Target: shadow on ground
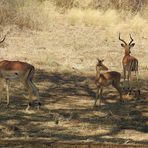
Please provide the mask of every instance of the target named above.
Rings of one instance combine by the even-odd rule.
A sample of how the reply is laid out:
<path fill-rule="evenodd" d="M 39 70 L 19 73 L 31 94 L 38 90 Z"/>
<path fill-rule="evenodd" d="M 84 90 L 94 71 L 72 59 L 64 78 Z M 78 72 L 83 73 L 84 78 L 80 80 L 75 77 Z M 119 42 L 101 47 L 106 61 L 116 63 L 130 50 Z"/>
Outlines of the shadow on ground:
<path fill-rule="evenodd" d="M 26 113 L 24 110 L 27 104 L 27 101 L 22 94 L 24 94 L 24 90 L 19 87 L 13 87 L 11 90 L 11 104 L 9 109 L 5 108 L 4 103 L 1 105 L 0 112 L 0 131 L 1 133 L 0 138 L 15 138 L 37 137 L 48 138 L 60 140 L 89 140 L 102 142 L 121 143 L 148 144 L 146 138 L 142 140 L 136 137 L 137 141 L 129 136 L 125 137 L 115 136 L 121 133 L 126 135 L 125 131 L 129 131 L 140 132 L 141 136 L 148 134 L 148 115 L 147 117 L 148 112 L 147 108 L 148 104 L 147 95 L 148 80 L 141 80 L 144 85 L 142 87 L 142 94 L 139 100 L 131 99 L 133 100 L 128 100 L 123 103 L 119 103 L 119 96 L 117 92 L 112 88 L 106 89 L 103 95 L 103 103 L 101 107 L 92 108 L 94 102 L 95 92 L 94 77 L 81 74 L 65 72 L 61 73 L 53 73 L 45 71 L 39 70 L 37 72 L 35 81 L 40 90 L 40 95 L 42 103 L 42 107 L 40 111 L 37 111 L 35 104 L 32 111 Z"/>

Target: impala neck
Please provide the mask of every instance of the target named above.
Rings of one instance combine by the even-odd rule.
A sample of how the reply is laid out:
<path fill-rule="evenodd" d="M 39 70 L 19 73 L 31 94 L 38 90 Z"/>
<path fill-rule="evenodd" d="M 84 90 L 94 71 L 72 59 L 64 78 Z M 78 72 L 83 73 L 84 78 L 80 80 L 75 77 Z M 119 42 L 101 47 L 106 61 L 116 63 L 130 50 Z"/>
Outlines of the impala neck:
<path fill-rule="evenodd" d="M 101 72 L 97 67 L 96 65 L 96 79 L 99 79 L 100 77 Z"/>
<path fill-rule="evenodd" d="M 125 56 L 130 56 L 130 53 L 125 51 Z"/>

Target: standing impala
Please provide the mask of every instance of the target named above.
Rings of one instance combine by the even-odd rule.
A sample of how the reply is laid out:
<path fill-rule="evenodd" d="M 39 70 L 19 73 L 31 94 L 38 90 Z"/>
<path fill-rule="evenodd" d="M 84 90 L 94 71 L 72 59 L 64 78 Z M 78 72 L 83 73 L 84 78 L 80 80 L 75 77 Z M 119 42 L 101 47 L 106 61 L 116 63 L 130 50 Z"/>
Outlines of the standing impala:
<path fill-rule="evenodd" d="M 100 72 L 103 71 L 107 71 L 108 69 L 103 63 L 104 60 L 99 60 L 99 58 L 96 66 L 96 81 L 95 81 L 97 88 L 96 97 L 95 101 L 94 106 L 95 107 L 99 96 L 100 100 L 99 107 L 101 104 L 101 100 L 103 88 L 104 87 L 111 85 L 119 92 L 120 97 L 120 101 L 122 101 L 122 93 L 120 85 L 120 81 L 121 75 L 120 73 L 115 71 L 111 71 L 103 73 Z"/>
<path fill-rule="evenodd" d="M 128 45 L 124 40 L 120 38 L 120 32 L 119 35 L 119 40 L 123 42 L 121 45 L 123 47 L 125 51 L 124 57 L 123 57 L 122 61 L 124 76 L 124 83 L 126 79 L 127 78 L 129 85 L 130 83 L 131 72 L 133 72 L 134 71 L 136 75 L 137 82 L 138 88 L 138 92 L 140 95 L 140 92 L 138 80 L 139 79 L 138 76 L 138 61 L 135 57 L 130 55 L 131 53 L 131 48 L 134 47 L 135 43 L 133 43 L 133 39 L 130 34 L 130 38 L 131 40 Z M 130 87 L 130 94 L 131 92 L 131 85 Z M 127 71 L 127 76 L 126 74 Z"/>
<path fill-rule="evenodd" d="M 27 111 L 30 108 L 32 101 L 33 94 L 35 94 L 37 98 L 38 102 L 38 104 L 39 108 L 41 104 L 39 98 L 39 94 L 38 90 L 32 80 L 34 76 L 35 70 L 34 66 L 31 65 L 27 63 L 19 61 L 14 61 L 2 60 L 4 61 L 0 61 L 0 81 L 2 84 L 4 80 L 6 82 L 7 100 L 7 107 L 9 104 L 9 85 L 10 81 L 14 80 L 15 81 L 19 81 L 23 83 L 27 90 L 29 94 L 29 101 L 28 105 L 26 109 Z M 4 36 L 4 37 L 0 42 L 1 44 L 4 41 L 6 36 Z M 1 97 L 0 100 L 1 102 Z"/>

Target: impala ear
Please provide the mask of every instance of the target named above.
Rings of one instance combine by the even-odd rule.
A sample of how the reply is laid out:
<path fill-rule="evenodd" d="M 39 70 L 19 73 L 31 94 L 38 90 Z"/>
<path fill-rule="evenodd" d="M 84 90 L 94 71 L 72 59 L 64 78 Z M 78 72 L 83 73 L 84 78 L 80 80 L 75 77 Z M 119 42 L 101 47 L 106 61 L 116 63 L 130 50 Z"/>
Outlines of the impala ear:
<path fill-rule="evenodd" d="M 120 45 L 123 47 L 125 47 L 125 45 L 123 44 Z"/>
<path fill-rule="evenodd" d="M 98 63 L 100 60 L 98 57 L 97 59 Z"/>
<path fill-rule="evenodd" d="M 100 61 L 103 62 L 104 62 L 104 58 L 103 60 Z"/>
<path fill-rule="evenodd" d="M 135 43 L 133 43 L 129 46 L 132 47 L 136 46 L 135 45 Z"/>

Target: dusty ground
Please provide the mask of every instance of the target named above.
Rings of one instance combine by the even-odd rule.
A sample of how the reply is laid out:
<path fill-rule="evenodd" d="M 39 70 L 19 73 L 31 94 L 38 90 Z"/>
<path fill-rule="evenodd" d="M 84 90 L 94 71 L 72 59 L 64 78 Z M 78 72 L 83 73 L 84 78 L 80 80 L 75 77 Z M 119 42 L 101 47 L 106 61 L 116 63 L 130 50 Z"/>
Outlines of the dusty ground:
<path fill-rule="evenodd" d="M 133 50 L 133 54 L 140 60 L 140 75 L 141 95 L 139 99 L 134 96 L 129 99 L 125 99 L 125 103 L 120 103 L 118 93 L 111 87 L 106 88 L 104 92 L 103 102 L 100 109 L 98 106 L 94 110 L 92 107 L 94 102 L 95 92 L 94 78 L 95 74 L 95 65 L 97 57 L 105 59 L 105 64 L 112 70 L 122 71 L 121 64 L 121 59 L 123 56 L 123 51 L 118 40 L 118 32 L 113 33 L 112 30 L 105 30 L 95 27 L 87 27 L 81 26 L 77 27 L 60 24 L 61 25 L 50 25 L 48 32 L 32 31 L 25 29 L 21 29 L 16 26 L 6 26 L 3 31 L 3 35 L 8 29 L 10 31 L 5 42 L 0 49 L 1 59 L 18 60 L 26 61 L 36 66 L 35 82 L 39 90 L 42 103 L 42 107 L 40 111 L 37 110 L 35 101 L 33 108 L 29 112 L 25 112 L 25 108 L 27 104 L 27 96 L 25 100 L 25 95 L 27 94 L 21 84 L 12 82 L 11 86 L 11 103 L 9 108 L 6 108 L 4 98 L 0 108 L 0 139 L 7 140 L 15 140 L 19 139 L 24 140 L 28 140 L 32 138 L 41 138 L 52 141 L 66 141 L 95 142 L 123 144 L 141 144 L 148 145 L 148 111 L 147 107 L 148 103 L 148 95 L 147 93 L 148 87 L 147 46 L 148 42 L 146 37 L 132 33 L 135 39 L 136 45 Z M 129 39 L 128 34 L 124 31 L 123 35 L 128 41 Z"/>

